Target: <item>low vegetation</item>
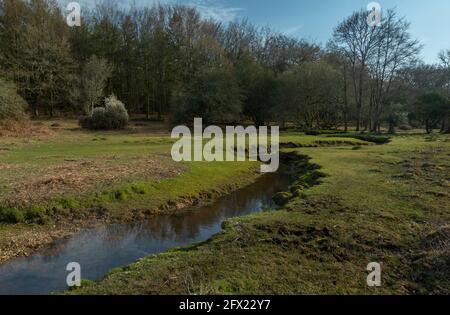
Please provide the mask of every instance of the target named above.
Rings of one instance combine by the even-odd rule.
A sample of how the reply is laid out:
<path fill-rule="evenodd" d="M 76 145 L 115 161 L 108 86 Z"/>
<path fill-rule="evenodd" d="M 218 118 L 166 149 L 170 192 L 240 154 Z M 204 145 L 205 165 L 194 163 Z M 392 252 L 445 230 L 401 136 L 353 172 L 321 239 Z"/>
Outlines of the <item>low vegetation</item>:
<path fill-rule="evenodd" d="M 230 220 L 224 224 L 224 231 L 209 241 L 145 258 L 130 266 L 114 270 L 101 281 L 71 292 L 75 294 L 144 294 L 205 293 L 209 294 L 300 293 L 424 294 L 449 292 L 448 273 L 448 229 L 450 200 L 449 189 L 449 137 L 437 134 L 429 135 L 407 133 L 390 137 L 390 142 L 378 146 L 372 138 L 354 139 L 359 133 L 325 133 L 313 136 L 294 131 L 282 132 L 281 139 L 285 149 L 284 159 L 289 159 L 290 152 L 309 157 L 300 161 L 293 160 L 297 176 L 289 190 L 276 196 L 282 209 Z M 88 132 L 76 128 L 76 122 L 50 121 L 42 126 L 53 129 L 57 136 L 26 139 L 6 138 L 1 140 L 0 160 L 2 193 L 0 235 L 1 261 L 20 255 L 27 255 L 56 239 L 75 233 L 80 227 L 142 219 L 152 214 L 176 211 L 201 199 L 209 199 L 251 182 L 257 175 L 258 163 L 196 163 L 174 164 L 167 154 L 173 141 L 169 137 L 150 133 L 140 124 L 132 123 L 127 131 L 112 133 L 106 131 Z M 383 270 L 383 287 L 370 289 L 365 284 L 365 267 L 372 261 L 381 262 Z"/>
<path fill-rule="evenodd" d="M 4 122 L 6 120 L 11 120 L 15 121 L 24 119 L 26 117 L 25 112 L 28 105 L 24 99 L 18 94 L 15 87 L 13 83 L 6 82 L 2 79 L 0 79 L 0 122 Z"/>
<path fill-rule="evenodd" d="M 384 144 L 389 143 L 391 139 L 390 136 L 382 135 L 378 134 L 374 134 L 354 133 L 349 133 L 345 134 L 339 134 L 340 137 L 346 137 L 350 138 L 357 139 L 368 142 L 378 144 Z"/>
<path fill-rule="evenodd" d="M 129 116 L 127 111 L 123 103 L 117 99 L 115 95 L 111 95 L 111 96 L 105 99 L 105 107 L 97 107 L 92 110 L 92 115 L 85 117 L 80 120 L 80 125 L 84 128 L 94 130 L 117 130 L 124 129 L 127 125 L 129 120 Z"/>
<path fill-rule="evenodd" d="M 59 237 L 69 235 L 81 228 L 109 222 L 122 222 L 141 219 L 160 213 L 175 212 L 184 207 L 204 199 L 214 198 L 251 182 L 258 176 L 259 164 L 254 162 L 240 163 L 194 163 L 176 164 L 167 153 L 170 149 L 173 142 L 168 135 L 156 135 L 134 124 L 126 131 L 109 133 L 103 130 L 93 133 L 76 129 L 76 122 L 58 121 L 48 121 L 43 126 L 59 125 L 53 128 L 57 136 L 53 137 L 21 138 L 1 138 L 0 143 L 0 184 L 2 188 L 0 195 L 0 261 L 29 253 Z M 32 233 L 33 238 L 40 241 L 29 241 Z"/>
<path fill-rule="evenodd" d="M 448 229 L 450 201 L 449 188 L 449 158 L 450 138 L 439 136 L 431 142 L 422 135 L 394 137 L 391 143 L 380 146 L 366 146 L 356 151 L 344 146 L 294 149 L 312 158 L 307 168 L 317 168 L 314 164 L 321 165 L 320 173 L 326 174 L 319 185 L 310 187 L 299 177 L 301 194 L 291 196 L 287 205 L 281 210 L 228 220 L 224 225 L 224 231 L 207 242 L 144 258 L 132 265 L 114 270 L 101 281 L 71 293 L 78 294 L 309 294 L 450 294 L 449 239 Z M 369 289 L 366 284 L 366 267 L 372 260 L 382 264 L 382 287 Z M 299 136 L 297 141 L 301 143 L 303 136 Z"/>

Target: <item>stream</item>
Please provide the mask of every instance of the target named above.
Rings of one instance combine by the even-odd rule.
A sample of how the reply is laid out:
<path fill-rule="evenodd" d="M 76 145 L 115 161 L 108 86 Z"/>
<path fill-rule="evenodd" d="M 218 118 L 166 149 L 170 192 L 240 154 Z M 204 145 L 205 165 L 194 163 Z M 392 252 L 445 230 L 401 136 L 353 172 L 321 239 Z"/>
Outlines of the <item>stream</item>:
<path fill-rule="evenodd" d="M 183 246 L 204 241 L 221 231 L 222 224 L 227 218 L 242 216 L 276 207 L 271 197 L 277 192 L 286 190 L 290 182 L 288 175 L 281 173 L 272 173 L 260 177 L 255 183 L 227 195 L 209 204 L 186 208 L 181 214 L 156 216 L 141 222 L 129 224 L 108 225 L 99 228 L 83 230 L 77 234 L 67 239 L 59 240 L 28 257 L 17 258 L 0 265 L 0 295 L 17 294 L 49 294 L 67 289 L 66 278 L 69 273 L 66 269 L 67 263 L 76 262 L 81 265 L 81 278 L 97 281 L 102 278 L 113 268 L 129 265 L 139 259 L 149 255 L 164 252 L 171 248 Z"/>

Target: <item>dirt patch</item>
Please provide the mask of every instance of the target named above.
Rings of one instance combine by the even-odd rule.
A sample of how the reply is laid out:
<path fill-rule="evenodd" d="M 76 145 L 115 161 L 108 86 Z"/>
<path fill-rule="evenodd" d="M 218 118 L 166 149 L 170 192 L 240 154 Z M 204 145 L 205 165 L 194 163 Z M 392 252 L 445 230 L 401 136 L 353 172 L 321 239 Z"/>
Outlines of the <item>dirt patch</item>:
<path fill-rule="evenodd" d="M 85 228 L 93 228 L 105 222 L 101 220 L 67 220 L 56 223 L 53 225 L 36 225 L 20 224 L 13 226 L 0 227 L 0 264 L 17 257 L 25 257 L 31 255 L 36 251 L 52 243 L 57 240 L 67 238 Z"/>
<path fill-rule="evenodd" d="M 7 232 L 3 232 L 1 236 L 0 251 L 0 264 L 12 258 L 16 257 L 27 256 L 36 250 L 47 244 L 49 244 L 55 240 L 69 236 L 79 229 L 68 226 L 64 228 L 60 227 L 56 228 L 56 226 L 51 229 L 45 229 L 39 225 L 35 227 L 27 227 L 26 230 L 20 232 L 19 234 L 17 230 L 11 230 Z"/>
<path fill-rule="evenodd" d="M 41 170 L 31 178 L 27 178 L 15 183 L 10 183 L 10 193 L 4 198 L 4 202 L 10 206 L 19 207 L 25 207 L 33 203 L 38 203 L 44 201 L 48 201 L 56 197 L 75 194 L 79 196 L 84 195 L 93 191 L 125 181 L 144 179 L 162 179 L 174 177 L 179 175 L 186 169 L 181 164 L 164 163 L 156 157 L 128 157 L 124 158 L 116 157 L 105 158 L 70 160 L 65 161 L 61 164 L 47 167 Z"/>

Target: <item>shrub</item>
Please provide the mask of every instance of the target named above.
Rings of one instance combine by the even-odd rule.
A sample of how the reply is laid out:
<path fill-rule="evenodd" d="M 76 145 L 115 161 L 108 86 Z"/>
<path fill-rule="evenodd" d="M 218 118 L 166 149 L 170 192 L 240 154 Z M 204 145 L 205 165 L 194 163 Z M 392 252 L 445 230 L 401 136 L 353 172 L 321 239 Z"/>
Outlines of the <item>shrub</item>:
<path fill-rule="evenodd" d="M 345 134 L 346 132 L 342 130 L 307 130 L 303 129 L 298 131 L 306 133 L 304 134 L 306 135 L 315 136 L 324 135 L 328 135 L 332 136 L 333 135 L 337 136 L 341 134 Z"/>
<path fill-rule="evenodd" d="M 93 109 L 91 116 L 81 118 L 79 122 L 81 127 L 83 128 L 95 130 L 112 130 L 123 129 L 128 125 L 129 116 L 125 107 L 124 104 L 113 95 L 105 99 L 105 107 L 98 107 Z"/>
<path fill-rule="evenodd" d="M 306 132 L 305 130 L 305 135 L 314 136 L 318 136 L 322 133 L 320 131 L 312 130 L 307 130 Z"/>
<path fill-rule="evenodd" d="M 113 95 L 105 100 L 106 107 L 105 105 L 105 113 L 106 119 L 109 125 L 110 129 L 122 129 L 126 127 L 128 123 L 129 116 L 125 107 L 124 104 Z"/>
<path fill-rule="evenodd" d="M 368 142 L 371 142 L 379 145 L 388 143 L 391 141 L 391 137 L 377 134 L 359 134 L 353 133 L 351 134 L 343 134 L 339 135 L 339 137 L 352 138 Z M 331 137 L 333 136 L 331 135 L 327 135 Z"/>
<path fill-rule="evenodd" d="M 43 224 L 49 223 L 50 222 L 50 218 L 47 212 L 44 208 L 37 207 L 33 207 L 28 209 L 25 211 L 25 220 L 30 223 Z"/>
<path fill-rule="evenodd" d="M 110 129 L 108 119 L 106 115 L 106 109 L 102 107 L 98 107 L 100 108 L 95 108 L 92 113 L 91 120 L 92 125 L 92 129 Z"/>
<path fill-rule="evenodd" d="M 12 84 L 0 79 L 0 120 L 20 120 L 26 117 L 25 112 L 27 105 L 25 100 L 21 96 L 17 94 L 15 86 Z"/>
<path fill-rule="evenodd" d="M 0 223 L 6 223 L 13 224 L 20 223 L 25 221 L 25 218 L 22 212 L 14 208 L 8 208 L 0 207 Z"/>
<path fill-rule="evenodd" d="M 386 144 L 390 142 L 391 140 L 391 138 L 387 136 L 375 135 L 371 135 L 367 134 L 367 135 L 362 134 L 360 135 L 353 136 L 354 138 L 365 141 L 370 142 L 381 145 L 382 144 Z"/>

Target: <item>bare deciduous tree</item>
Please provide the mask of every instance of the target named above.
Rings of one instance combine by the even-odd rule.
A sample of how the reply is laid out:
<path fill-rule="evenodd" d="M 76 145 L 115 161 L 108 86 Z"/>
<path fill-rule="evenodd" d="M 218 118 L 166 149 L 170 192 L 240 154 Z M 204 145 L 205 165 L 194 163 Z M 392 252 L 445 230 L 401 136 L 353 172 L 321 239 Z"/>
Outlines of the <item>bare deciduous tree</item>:
<path fill-rule="evenodd" d="M 388 10 L 383 19 L 378 33 L 377 46 L 369 56 L 368 65 L 371 77 L 373 101 L 372 122 L 371 131 L 379 131 L 380 127 L 380 119 L 382 115 L 386 100 L 390 90 L 392 81 L 397 73 L 398 70 L 408 65 L 414 61 L 421 48 L 418 42 L 412 39 L 409 30 L 410 24 L 402 18 L 398 18 L 396 12 L 392 10 Z"/>
<path fill-rule="evenodd" d="M 85 65 L 82 72 L 81 82 L 82 92 L 85 107 L 84 108 L 85 114 L 91 114 L 95 106 L 99 100 L 104 94 L 106 83 L 112 73 L 112 68 L 105 59 L 100 59 L 93 55 Z"/>
<path fill-rule="evenodd" d="M 356 124 L 357 130 L 360 130 L 361 124 L 361 118 L 363 102 L 363 94 L 365 82 L 365 74 L 367 71 L 367 65 L 372 55 L 379 45 L 382 31 L 381 27 L 371 26 L 367 23 L 367 11 L 362 10 L 354 13 L 342 22 L 335 28 L 332 39 L 329 44 L 330 48 L 339 52 L 346 56 L 350 62 L 355 101 L 356 105 Z"/>

